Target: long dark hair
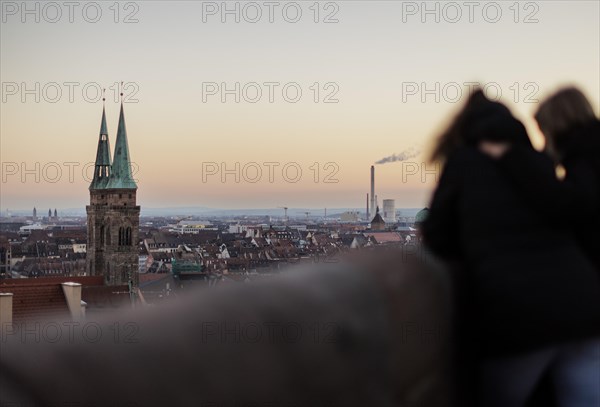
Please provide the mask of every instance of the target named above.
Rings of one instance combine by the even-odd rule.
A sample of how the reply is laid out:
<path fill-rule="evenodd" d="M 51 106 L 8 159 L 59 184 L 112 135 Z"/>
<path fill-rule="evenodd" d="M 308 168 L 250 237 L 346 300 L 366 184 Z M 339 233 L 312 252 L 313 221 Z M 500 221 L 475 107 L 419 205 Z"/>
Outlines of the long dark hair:
<path fill-rule="evenodd" d="M 458 147 L 464 145 L 475 145 L 482 140 L 501 141 L 523 144 L 531 146 L 530 140 L 522 123 L 513 117 L 509 109 L 501 103 L 489 100 L 485 95 L 482 90 L 478 89 L 470 95 L 465 105 L 446 129 L 438 138 L 438 142 L 430 157 L 430 161 L 444 161 Z"/>
<path fill-rule="evenodd" d="M 584 94 L 578 88 L 572 87 L 568 87 L 560 90 L 541 103 L 535 115 L 535 118 L 546 140 L 546 151 L 556 160 L 560 162 L 572 135 L 578 133 L 589 125 L 596 123 L 598 119 L 595 114 L 591 104 Z"/>

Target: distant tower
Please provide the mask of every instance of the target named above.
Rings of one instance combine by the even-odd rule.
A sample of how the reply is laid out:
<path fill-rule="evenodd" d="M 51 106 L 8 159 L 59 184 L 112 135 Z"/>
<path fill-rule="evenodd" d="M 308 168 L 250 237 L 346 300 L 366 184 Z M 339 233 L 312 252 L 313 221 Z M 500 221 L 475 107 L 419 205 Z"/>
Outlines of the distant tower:
<path fill-rule="evenodd" d="M 52 217 L 52 213 L 50 208 L 48 211 L 48 219 L 51 219 Z"/>
<path fill-rule="evenodd" d="M 54 218 L 57 219 L 58 217 L 57 213 L 57 209 L 55 207 L 54 214 Z"/>
<path fill-rule="evenodd" d="M 103 275 L 107 284 L 112 285 L 130 284 L 134 286 L 138 286 L 138 242 L 140 206 L 136 206 L 136 195 L 137 187 L 132 175 L 123 106 L 121 101 L 119 121 L 114 153 L 114 159 L 111 164 L 111 159 L 105 112 L 103 107 L 103 111 L 93 179 L 89 187 L 90 195 L 90 205 L 86 206 L 88 231 L 87 250 L 87 269 L 90 275 Z"/>
<path fill-rule="evenodd" d="M 381 231 L 385 230 L 385 222 L 379 213 L 379 207 L 376 207 L 376 213 L 374 217 L 371 221 L 370 229 L 374 231 Z"/>
<path fill-rule="evenodd" d="M 383 218 L 386 223 L 395 223 L 396 221 L 395 204 L 395 200 L 393 199 L 384 199 L 383 202 Z"/>
<path fill-rule="evenodd" d="M 33 209 L 33 219 L 36 220 L 37 218 L 37 211 L 35 206 Z"/>

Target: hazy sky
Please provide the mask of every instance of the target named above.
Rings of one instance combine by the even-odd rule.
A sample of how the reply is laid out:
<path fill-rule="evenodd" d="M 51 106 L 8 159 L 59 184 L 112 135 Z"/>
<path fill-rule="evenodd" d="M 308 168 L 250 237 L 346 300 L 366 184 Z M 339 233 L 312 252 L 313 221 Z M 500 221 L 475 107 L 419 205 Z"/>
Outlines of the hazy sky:
<path fill-rule="evenodd" d="M 190 1 L 78 2 L 74 4 L 2 1 L 0 64 L 2 88 L 0 158 L 2 165 L 0 210 L 10 209 L 83 207 L 88 201 L 88 183 L 81 169 L 94 160 L 102 108 L 98 88 L 107 87 L 106 107 L 111 144 L 114 148 L 118 115 L 116 82 L 125 81 L 125 112 L 132 160 L 137 171 L 138 201 L 143 206 L 206 206 L 218 208 L 295 207 L 363 207 L 369 187 L 369 166 L 381 158 L 410 149 L 426 152 L 433 137 L 459 105 L 471 81 L 486 85 L 489 97 L 501 92 L 502 98 L 527 125 L 539 146 L 540 139 L 529 117 L 536 107 L 535 101 L 562 84 L 576 83 L 585 90 L 597 109 L 600 99 L 600 9 L 598 1 L 474 2 L 426 2 L 383 1 L 213 2 Z M 378 199 L 395 198 L 397 207 L 421 207 L 427 203 L 436 176 L 422 172 L 423 153 L 406 161 L 376 166 Z M 222 183 L 221 162 L 230 170 Z"/>

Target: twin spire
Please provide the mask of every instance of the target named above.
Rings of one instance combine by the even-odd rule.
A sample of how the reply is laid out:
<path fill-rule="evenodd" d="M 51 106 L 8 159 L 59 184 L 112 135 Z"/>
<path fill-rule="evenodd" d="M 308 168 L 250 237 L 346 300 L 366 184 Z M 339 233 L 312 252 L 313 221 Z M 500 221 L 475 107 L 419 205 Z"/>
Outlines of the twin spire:
<path fill-rule="evenodd" d="M 93 179 L 90 185 L 89 189 L 137 189 L 137 186 L 133 178 L 131 170 L 131 164 L 124 115 L 123 104 L 121 101 L 120 113 L 114 153 L 114 160 L 111 161 L 110 146 L 108 135 L 106 120 L 105 108 L 103 107 L 99 139 L 98 145 Z"/>

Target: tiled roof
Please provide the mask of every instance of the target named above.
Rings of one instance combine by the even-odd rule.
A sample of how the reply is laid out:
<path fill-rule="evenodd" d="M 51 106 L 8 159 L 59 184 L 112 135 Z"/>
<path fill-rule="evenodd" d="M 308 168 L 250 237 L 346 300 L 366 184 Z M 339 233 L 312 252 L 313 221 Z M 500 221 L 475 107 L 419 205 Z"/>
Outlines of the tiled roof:
<path fill-rule="evenodd" d="M 142 273 L 144 274 L 139 274 L 139 283 L 140 287 L 155 281 L 167 278 L 171 275 L 169 274 L 145 273 Z"/>
<path fill-rule="evenodd" d="M 377 212 L 375 216 L 371 221 L 371 224 L 385 224 L 384 220 L 383 219 L 379 213 Z"/>
<path fill-rule="evenodd" d="M 0 280 L 0 291 L 4 292 L 3 289 L 7 286 L 39 285 L 46 285 L 59 284 L 66 282 L 73 282 L 81 284 L 84 286 L 104 285 L 104 281 L 102 276 L 61 276 L 59 277 L 46 277 L 36 278 L 14 279 L 10 279 Z"/>
<path fill-rule="evenodd" d="M 4 284 L 0 286 L 0 292 L 13 294 L 13 322 L 18 323 L 26 321 L 32 321 L 52 318 L 67 319 L 69 316 L 69 310 L 60 284 L 8 285 Z"/>
<path fill-rule="evenodd" d="M 50 277 L 0 280 L 0 293 L 13 293 L 13 319 L 15 323 L 35 321 L 51 318 L 64 320 L 70 317 L 68 308 L 61 284 L 65 282 L 74 282 L 82 285 L 82 300 L 86 302 L 88 310 L 97 311 L 104 309 L 113 309 L 130 306 L 129 289 L 127 285 L 119 286 L 104 286 L 103 276 L 84 276 L 80 277 Z"/>
<path fill-rule="evenodd" d="M 82 287 L 82 300 L 86 302 L 88 310 L 115 309 L 131 306 L 131 300 L 128 285 L 122 285 L 118 286 L 86 286 Z"/>
<path fill-rule="evenodd" d="M 375 239 L 377 243 L 403 242 L 403 240 L 400 234 L 399 234 L 395 232 L 370 232 L 368 233 L 364 233 L 365 236 L 374 238 Z"/>

